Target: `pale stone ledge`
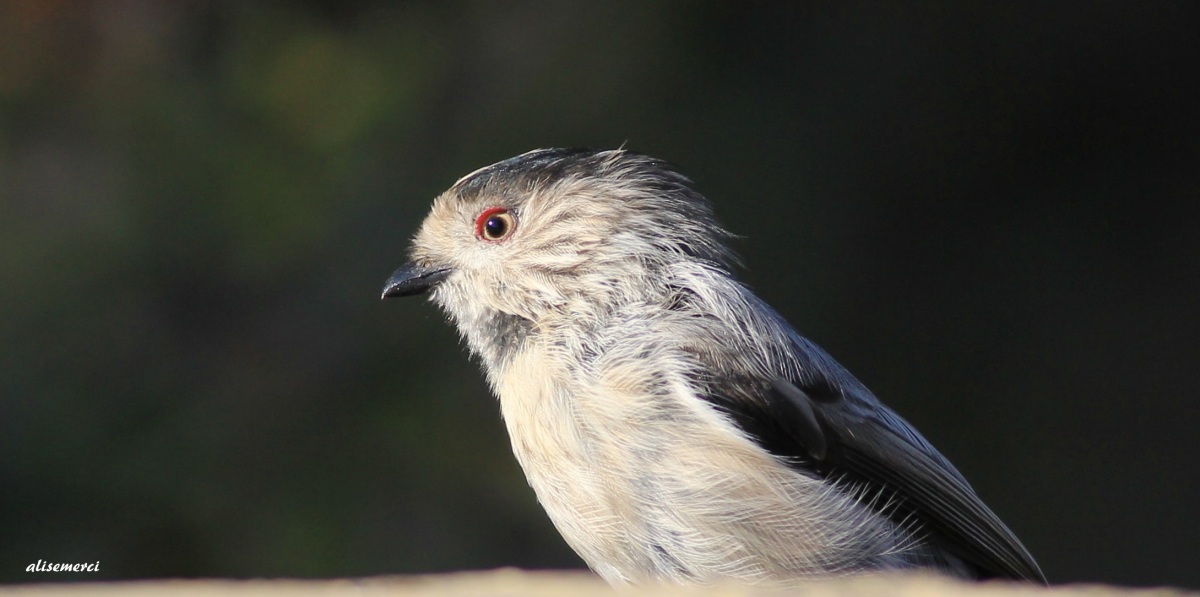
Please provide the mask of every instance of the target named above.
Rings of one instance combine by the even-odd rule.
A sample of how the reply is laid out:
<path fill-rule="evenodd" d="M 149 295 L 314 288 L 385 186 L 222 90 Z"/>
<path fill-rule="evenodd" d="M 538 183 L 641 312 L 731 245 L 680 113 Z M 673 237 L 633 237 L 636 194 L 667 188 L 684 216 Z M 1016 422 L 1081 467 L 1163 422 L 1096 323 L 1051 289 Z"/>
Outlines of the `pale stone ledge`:
<path fill-rule="evenodd" d="M 565 572 L 532 572 L 505 569 L 493 571 L 420 576 L 404 576 L 312 581 L 300 580 L 166 580 L 101 583 L 28 584 L 0 586 L 0 597 L 249 597 L 560 597 L 624 596 L 683 597 L 693 596 L 746 597 L 788 594 L 799 594 L 812 597 L 874 596 L 883 597 L 931 597 L 961 595 L 988 597 L 1003 597 L 1023 595 L 1072 596 L 1159 596 L 1200 595 L 1175 589 L 1131 589 L 1094 585 L 1077 585 L 1046 588 L 1010 583 L 964 583 L 928 575 L 868 576 L 813 583 L 787 591 L 739 585 L 727 585 L 705 588 L 691 588 L 668 586 L 647 586 L 614 590 L 590 574 Z"/>

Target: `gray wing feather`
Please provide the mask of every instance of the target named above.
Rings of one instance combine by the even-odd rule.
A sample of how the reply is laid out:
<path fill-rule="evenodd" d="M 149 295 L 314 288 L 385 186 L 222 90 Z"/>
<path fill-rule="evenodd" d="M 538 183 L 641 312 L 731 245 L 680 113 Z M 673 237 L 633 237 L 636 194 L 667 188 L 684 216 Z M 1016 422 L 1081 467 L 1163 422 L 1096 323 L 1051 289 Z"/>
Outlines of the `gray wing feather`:
<path fill-rule="evenodd" d="M 1017 538 L 981 500 L 960 473 L 913 427 L 881 403 L 866 388 L 822 350 L 804 339 L 794 336 L 798 375 L 779 377 L 759 386 L 755 400 L 738 400 L 725 396 L 713 400 L 745 431 L 769 450 L 806 472 L 823 476 L 849 489 L 866 487 L 891 499 L 870 501 L 885 515 L 903 525 L 917 521 L 927 540 L 966 561 L 981 578 L 996 577 L 1046 582 L 1038 565 Z M 732 394 L 744 396 L 756 394 L 744 386 Z"/>

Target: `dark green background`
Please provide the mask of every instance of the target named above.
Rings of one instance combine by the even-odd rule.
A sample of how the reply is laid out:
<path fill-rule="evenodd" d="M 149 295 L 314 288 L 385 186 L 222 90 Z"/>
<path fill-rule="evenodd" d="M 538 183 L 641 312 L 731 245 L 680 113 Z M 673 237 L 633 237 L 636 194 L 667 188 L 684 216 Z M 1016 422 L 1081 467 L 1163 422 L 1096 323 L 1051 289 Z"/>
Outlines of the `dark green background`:
<path fill-rule="evenodd" d="M 544 517 L 511 456 L 495 402 L 439 312 L 421 300 L 379 302 L 381 283 L 399 263 L 431 199 L 463 173 L 529 149 L 552 146 L 626 146 L 678 163 L 740 239 L 748 283 L 938 444 L 1036 555 L 1051 580 L 1200 586 L 1200 436 L 1196 405 L 1200 395 L 1200 118 L 1198 17 L 1188 3 L 821 4 L 659 3 L 123 2 L 0 1 L 0 582 L 176 576 L 348 576 L 496 567 L 579 567 Z M 102 562 L 99 575 L 27 574 L 23 568 L 37 560 Z"/>

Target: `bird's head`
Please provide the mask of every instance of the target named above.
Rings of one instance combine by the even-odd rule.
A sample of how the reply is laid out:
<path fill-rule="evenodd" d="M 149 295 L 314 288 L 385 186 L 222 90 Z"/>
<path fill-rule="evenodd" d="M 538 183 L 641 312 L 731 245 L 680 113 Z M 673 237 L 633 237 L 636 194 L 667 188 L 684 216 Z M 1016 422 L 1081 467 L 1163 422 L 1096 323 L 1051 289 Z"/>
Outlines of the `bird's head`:
<path fill-rule="evenodd" d="M 500 340 L 493 335 L 514 332 L 513 325 L 537 327 L 554 320 L 585 323 L 633 301 L 650 300 L 667 289 L 672 265 L 686 262 L 726 272 L 731 256 L 724 242 L 729 235 L 716 224 L 706 200 L 688 186 L 690 182 L 657 159 L 622 150 L 545 149 L 533 151 L 481 169 L 464 177 L 438 197 L 413 242 L 410 262 L 396 271 L 385 287 L 383 297 L 412 295 L 432 291 L 432 299 L 454 319 L 474 350 L 485 352 Z"/>

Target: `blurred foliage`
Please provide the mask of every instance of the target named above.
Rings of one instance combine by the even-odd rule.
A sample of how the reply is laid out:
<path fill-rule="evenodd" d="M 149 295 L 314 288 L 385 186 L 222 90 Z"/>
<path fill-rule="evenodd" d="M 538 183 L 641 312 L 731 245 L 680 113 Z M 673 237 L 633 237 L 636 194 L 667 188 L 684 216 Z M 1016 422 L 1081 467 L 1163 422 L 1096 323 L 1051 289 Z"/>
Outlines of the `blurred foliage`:
<path fill-rule="evenodd" d="M 1035 553 L 1052 579 L 1200 586 L 1195 416 L 1200 209 L 1196 12 L 1189 3 L 947 6 L 755 5 L 716 2 L 596 3 L 199 2 L 2 0 L 0 4 L 0 582 L 72 580 L 22 572 L 34 560 L 103 562 L 100 578 L 183 576 L 343 576 L 501 566 L 579 567 L 537 506 L 508 450 L 497 407 L 449 328 L 430 305 L 376 300 L 432 197 L 463 173 L 537 146 L 627 146 L 680 163 L 742 240 L 748 282 L 934 440 Z"/>

